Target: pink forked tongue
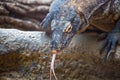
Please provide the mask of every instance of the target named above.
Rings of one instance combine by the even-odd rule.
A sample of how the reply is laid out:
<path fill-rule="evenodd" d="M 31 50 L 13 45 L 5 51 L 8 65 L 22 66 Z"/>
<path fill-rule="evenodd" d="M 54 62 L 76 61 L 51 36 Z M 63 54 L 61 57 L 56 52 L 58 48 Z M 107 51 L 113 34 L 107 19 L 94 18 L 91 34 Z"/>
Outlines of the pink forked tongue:
<path fill-rule="evenodd" d="M 54 65 L 56 56 L 56 54 L 53 54 L 51 63 L 50 70 L 50 80 L 52 80 L 52 73 L 55 79 L 56 80 L 58 80 L 55 73 L 54 69 Z"/>

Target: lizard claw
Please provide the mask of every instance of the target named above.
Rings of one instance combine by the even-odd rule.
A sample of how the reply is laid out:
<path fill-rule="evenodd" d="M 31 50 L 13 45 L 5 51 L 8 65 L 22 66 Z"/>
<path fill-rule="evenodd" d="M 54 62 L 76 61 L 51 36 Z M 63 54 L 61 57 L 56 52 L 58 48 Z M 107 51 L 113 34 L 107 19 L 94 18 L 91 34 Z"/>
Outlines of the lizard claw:
<path fill-rule="evenodd" d="M 120 33 L 115 32 L 117 33 L 110 32 L 112 33 L 109 33 L 103 44 L 103 46 L 100 51 L 101 54 L 105 49 L 105 61 L 109 60 L 111 56 L 112 58 L 113 56 L 116 51 L 116 47 L 118 42 L 120 38 L 119 34 L 120 36 Z"/>

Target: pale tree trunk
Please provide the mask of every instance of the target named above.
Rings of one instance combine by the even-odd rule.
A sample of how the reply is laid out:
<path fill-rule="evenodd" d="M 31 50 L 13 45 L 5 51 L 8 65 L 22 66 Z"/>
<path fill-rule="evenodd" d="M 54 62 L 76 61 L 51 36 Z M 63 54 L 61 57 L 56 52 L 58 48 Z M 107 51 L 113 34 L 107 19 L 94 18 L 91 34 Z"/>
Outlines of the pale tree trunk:
<path fill-rule="evenodd" d="M 11 52 L 18 53 L 30 53 L 34 52 L 38 53 L 45 52 L 47 50 L 48 50 L 50 49 L 45 47 L 49 46 L 49 37 L 46 36 L 45 32 L 41 32 L 33 31 L 32 32 L 28 31 L 22 31 L 14 29 L 0 29 L 0 54 L 3 54 Z"/>

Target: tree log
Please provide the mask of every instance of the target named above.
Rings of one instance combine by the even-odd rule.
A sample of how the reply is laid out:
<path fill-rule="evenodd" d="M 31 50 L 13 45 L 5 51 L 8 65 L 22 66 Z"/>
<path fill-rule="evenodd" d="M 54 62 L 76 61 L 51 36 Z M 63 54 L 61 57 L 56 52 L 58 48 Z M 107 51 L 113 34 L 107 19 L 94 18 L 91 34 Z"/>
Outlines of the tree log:
<path fill-rule="evenodd" d="M 30 52 L 30 53 L 34 52 L 38 53 L 45 52 L 50 52 L 50 47 L 49 45 L 50 39 L 46 34 L 45 32 L 41 32 L 33 31 L 32 32 L 28 31 L 22 31 L 14 29 L 0 29 L 0 54 L 8 53 L 12 52 L 17 53 L 26 53 Z M 97 40 L 98 34 L 92 34 L 84 33 L 86 34 L 77 35 L 73 38 L 70 44 L 63 52 L 64 53 L 71 53 L 73 51 L 78 51 L 82 53 L 90 53 L 99 55 L 99 51 L 101 47 L 101 46 L 103 43 L 103 41 L 99 42 Z M 117 55 L 116 58 L 120 59 L 120 47 L 118 46 L 116 54 Z"/>
<path fill-rule="evenodd" d="M 0 27 L 3 28 L 14 28 L 23 30 L 27 30 L 32 31 L 30 30 L 36 31 L 37 29 L 37 31 L 41 30 L 40 27 L 39 23 L 40 25 L 40 23 L 46 15 L 48 13 L 50 5 L 52 1 L 53 0 L 24 0 L 26 1 L 22 0 L 1 0 L 0 3 Z"/>
<path fill-rule="evenodd" d="M 8 16 L 0 16 L 0 25 L 3 25 L 3 29 L 5 26 L 6 28 L 15 28 L 15 29 L 21 29 L 21 30 L 38 31 L 40 30 L 40 26 L 39 23 L 38 24 L 34 22 L 31 21 L 28 21 L 28 20 L 21 20 L 21 19 L 13 18 Z M 8 25 L 11 25 L 11 26 L 8 26 Z M 2 27 L 2 26 L 1 26 Z"/>
<path fill-rule="evenodd" d="M 11 52 L 18 53 L 22 53 L 22 52 L 26 53 L 31 52 L 29 53 L 34 52 L 35 52 L 39 53 L 43 51 L 45 47 L 49 44 L 49 39 L 45 34 L 44 32 L 36 32 L 38 31 L 34 32 L 26 31 L 22 31 L 14 29 L 0 29 L 0 54 L 10 53 Z"/>
<path fill-rule="evenodd" d="M 34 3 L 34 5 L 38 4 L 39 5 L 51 5 L 49 4 L 53 1 L 51 0 L 23 0 L 25 1 L 21 0 L 16 0 L 19 2 L 26 4 L 33 5 Z"/>

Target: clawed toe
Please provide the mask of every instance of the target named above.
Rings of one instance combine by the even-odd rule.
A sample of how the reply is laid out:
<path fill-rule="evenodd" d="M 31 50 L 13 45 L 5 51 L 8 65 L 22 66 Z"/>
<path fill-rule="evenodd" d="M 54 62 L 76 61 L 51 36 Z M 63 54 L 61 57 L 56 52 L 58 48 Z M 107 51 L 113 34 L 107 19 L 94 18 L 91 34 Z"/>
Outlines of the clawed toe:
<path fill-rule="evenodd" d="M 104 49 L 105 51 L 105 55 L 104 60 L 106 61 L 110 60 L 110 56 L 111 57 L 115 54 L 116 50 L 116 47 L 119 39 L 119 35 L 115 33 L 110 33 L 107 37 L 103 43 L 102 47 L 100 51 L 100 54 L 103 53 Z"/>

